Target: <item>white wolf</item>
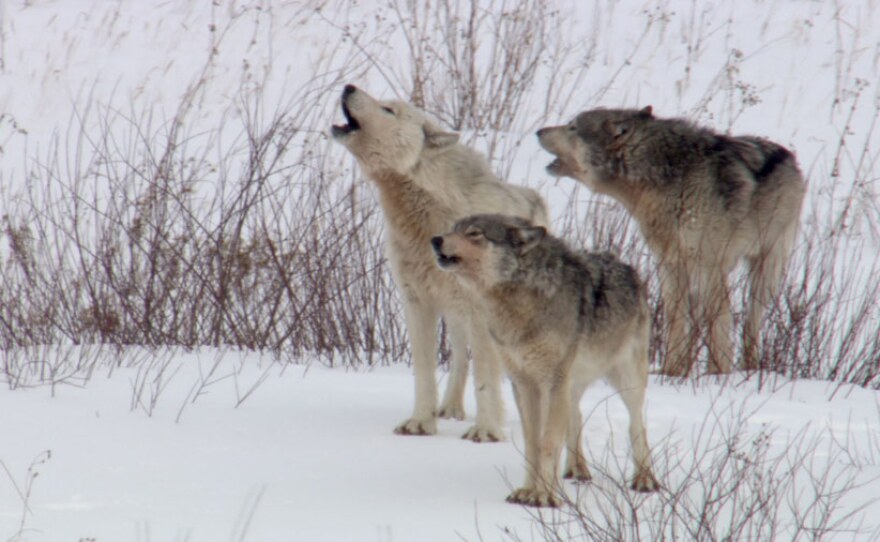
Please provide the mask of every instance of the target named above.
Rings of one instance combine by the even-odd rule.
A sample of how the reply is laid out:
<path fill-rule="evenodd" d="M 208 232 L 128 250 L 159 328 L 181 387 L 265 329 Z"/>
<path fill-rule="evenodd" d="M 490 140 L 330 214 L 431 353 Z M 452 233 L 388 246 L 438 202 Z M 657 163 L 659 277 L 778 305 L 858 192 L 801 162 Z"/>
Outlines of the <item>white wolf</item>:
<path fill-rule="evenodd" d="M 415 403 L 412 416 L 394 429 L 397 434 L 435 434 L 437 416 L 464 419 L 463 392 L 467 377 L 468 343 L 472 347 L 477 407 L 476 424 L 462 437 L 476 441 L 496 441 L 502 439 L 501 367 L 486 325 L 476 314 L 475 302 L 451 276 L 438 268 L 430 243 L 431 238 L 450 229 L 458 219 L 477 213 L 501 213 L 521 217 L 539 225 L 548 226 L 547 206 L 534 190 L 504 183 L 493 174 L 483 156 L 458 142 L 458 134 L 442 130 L 412 105 L 399 101 L 379 101 L 352 85 L 346 85 L 340 102 L 347 124 L 332 127 L 332 136 L 354 155 L 366 176 L 377 186 L 386 224 L 387 251 L 392 273 L 401 294 L 412 351 L 415 382 Z M 437 350 L 437 324 L 442 315 L 450 334 L 452 352 L 450 379 L 440 409 L 435 377 Z"/>

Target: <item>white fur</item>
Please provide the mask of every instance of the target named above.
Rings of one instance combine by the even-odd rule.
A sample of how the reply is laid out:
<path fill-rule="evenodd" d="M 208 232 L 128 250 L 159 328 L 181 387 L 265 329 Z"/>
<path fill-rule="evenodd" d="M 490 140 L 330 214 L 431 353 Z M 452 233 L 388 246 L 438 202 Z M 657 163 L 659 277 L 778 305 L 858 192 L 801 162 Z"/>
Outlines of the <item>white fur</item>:
<path fill-rule="evenodd" d="M 387 250 L 393 276 L 401 292 L 412 351 L 415 382 L 415 403 L 412 415 L 395 429 L 398 434 L 435 434 L 437 416 L 463 419 L 463 392 L 467 371 L 467 344 L 472 347 L 478 412 L 475 425 L 463 436 L 476 441 L 502 440 L 503 407 L 501 397 L 501 367 L 485 324 L 476 314 L 473 298 L 464 293 L 454 278 L 438 269 L 430 244 L 431 238 L 449 230 L 458 218 L 479 213 L 501 213 L 523 217 L 537 224 L 548 225 L 546 206 L 534 190 L 503 183 L 493 174 L 483 156 L 459 143 L 457 134 L 444 131 L 428 120 L 422 112 L 406 102 L 377 100 L 350 85 L 343 94 L 343 102 L 360 129 L 334 127 L 333 137 L 354 155 L 363 171 L 377 187 L 386 222 Z M 451 375 L 440 410 L 435 376 L 437 351 L 437 322 L 441 316 L 446 320 L 452 345 Z"/>

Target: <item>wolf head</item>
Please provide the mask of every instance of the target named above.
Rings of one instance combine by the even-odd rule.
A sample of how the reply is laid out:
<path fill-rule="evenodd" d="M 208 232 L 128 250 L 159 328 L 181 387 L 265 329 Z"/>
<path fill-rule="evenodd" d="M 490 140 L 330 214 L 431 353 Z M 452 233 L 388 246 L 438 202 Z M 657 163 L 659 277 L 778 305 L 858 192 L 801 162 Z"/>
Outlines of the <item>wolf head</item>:
<path fill-rule="evenodd" d="M 444 131 L 426 119 L 423 113 L 411 105 L 400 101 L 380 101 L 352 85 L 346 85 L 341 98 L 341 108 L 347 124 L 332 126 L 331 133 L 332 137 L 347 148 L 368 172 L 388 171 L 403 174 L 408 173 L 418 162 L 424 152 L 441 150 L 458 142 L 458 134 Z"/>
<path fill-rule="evenodd" d="M 453 273 L 464 283 L 485 290 L 499 284 L 516 281 L 524 275 L 528 266 L 527 255 L 547 238 L 546 228 L 539 226 L 534 226 L 525 219 L 502 215 L 474 215 L 459 220 L 454 226 L 451 232 L 432 238 L 431 243 L 437 257 L 438 265 L 443 269 Z"/>
<path fill-rule="evenodd" d="M 640 127 L 654 119 L 651 105 L 639 110 L 631 109 L 594 109 L 579 114 L 576 118 L 566 125 L 547 127 L 538 130 L 537 136 L 542 147 L 557 157 L 547 167 L 547 171 L 554 176 L 568 176 L 584 182 L 589 186 L 594 186 L 597 181 L 612 165 L 613 160 L 630 140 Z"/>

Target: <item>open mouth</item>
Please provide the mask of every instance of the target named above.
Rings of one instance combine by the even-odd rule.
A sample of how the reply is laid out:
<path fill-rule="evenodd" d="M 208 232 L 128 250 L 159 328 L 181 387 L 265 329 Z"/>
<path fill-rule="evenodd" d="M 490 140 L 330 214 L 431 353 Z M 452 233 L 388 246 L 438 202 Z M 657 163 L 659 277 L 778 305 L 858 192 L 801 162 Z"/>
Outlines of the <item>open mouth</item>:
<path fill-rule="evenodd" d="M 434 252 L 437 256 L 437 264 L 444 269 L 451 267 L 456 264 L 462 260 L 457 256 L 450 256 L 443 254 L 443 250 L 435 246 L 434 248 Z"/>
<path fill-rule="evenodd" d="M 345 97 L 342 98 L 342 108 L 343 114 L 346 120 L 346 124 L 342 125 L 333 125 L 331 130 L 334 137 L 339 137 L 347 135 L 361 128 L 360 124 L 352 115 L 347 105 Z"/>
<path fill-rule="evenodd" d="M 448 256 L 438 252 L 437 257 L 438 265 L 442 268 L 447 268 L 455 265 L 460 263 L 460 258 L 456 256 Z"/>
<path fill-rule="evenodd" d="M 565 172 L 565 166 L 561 158 L 557 158 L 549 163 L 546 167 L 546 169 L 549 173 L 559 175 Z"/>

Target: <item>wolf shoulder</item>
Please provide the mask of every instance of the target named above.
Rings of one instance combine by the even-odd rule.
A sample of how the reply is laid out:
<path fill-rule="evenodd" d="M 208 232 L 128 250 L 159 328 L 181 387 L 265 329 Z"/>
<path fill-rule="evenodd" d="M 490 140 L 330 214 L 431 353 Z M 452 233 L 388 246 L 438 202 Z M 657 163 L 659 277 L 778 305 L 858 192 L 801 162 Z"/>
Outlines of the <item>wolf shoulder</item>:
<path fill-rule="evenodd" d="M 569 252 L 581 294 L 581 314 L 593 330 L 607 326 L 612 326 L 636 316 L 647 315 L 647 292 L 645 284 L 634 267 L 620 259 L 617 255 L 611 252 L 594 252 L 583 250 Z"/>

